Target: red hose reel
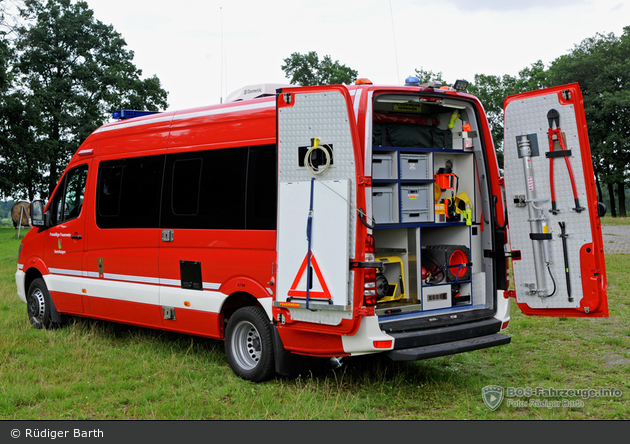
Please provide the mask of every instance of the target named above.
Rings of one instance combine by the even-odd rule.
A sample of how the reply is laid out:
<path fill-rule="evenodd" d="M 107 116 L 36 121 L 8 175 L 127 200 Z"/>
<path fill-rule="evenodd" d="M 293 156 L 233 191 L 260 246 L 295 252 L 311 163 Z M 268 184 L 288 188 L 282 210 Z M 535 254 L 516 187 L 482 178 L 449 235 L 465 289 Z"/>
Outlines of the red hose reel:
<path fill-rule="evenodd" d="M 423 281 L 428 284 L 435 284 L 443 282 L 456 282 L 467 281 L 471 279 L 471 266 L 469 248 L 462 245 L 430 245 L 422 248 L 422 255 Z"/>

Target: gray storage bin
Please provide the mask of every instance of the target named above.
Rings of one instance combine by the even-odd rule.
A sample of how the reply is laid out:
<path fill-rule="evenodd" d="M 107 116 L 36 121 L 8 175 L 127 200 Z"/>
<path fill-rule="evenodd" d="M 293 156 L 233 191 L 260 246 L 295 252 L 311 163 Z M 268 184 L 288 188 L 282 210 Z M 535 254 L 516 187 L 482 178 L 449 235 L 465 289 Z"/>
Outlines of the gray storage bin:
<path fill-rule="evenodd" d="M 386 153 L 384 154 L 374 154 L 372 157 L 372 179 L 398 179 L 395 176 L 395 170 L 392 166 L 395 164 L 394 159 L 395 153 Z"/>
<path fill-rule="evenodd" d="M 427 222 L 431 222 L 431 214 L 429 209 L 423 209 L 419 210 L 402 210 L 402 223 L 414 223 Z"/>
<path fill-rule="evenodd" d="M 400 154 L 400 178 L 404 180 L 424 180 L 430 178 L 429 169 L 429 154 L 404 154 Z"/>
<path fill-rule="evenodd" d="M 393 218 L 394 193 L 393 186 L 386 186 L 382 187 L 376 187 L 372 188 L 372 201 L 373 217 L 377 224 L 382 224 L 394 223 L 396 222 Z"/>
<path fill-rule="evenodd" d="M 405 185 L 401 186 L 401 196 L 400 198 L 402 210 L 428 210 L 430 207 L 430 186 L 432 189 L 432 184 L 425 184 L 423 185 Z"/>

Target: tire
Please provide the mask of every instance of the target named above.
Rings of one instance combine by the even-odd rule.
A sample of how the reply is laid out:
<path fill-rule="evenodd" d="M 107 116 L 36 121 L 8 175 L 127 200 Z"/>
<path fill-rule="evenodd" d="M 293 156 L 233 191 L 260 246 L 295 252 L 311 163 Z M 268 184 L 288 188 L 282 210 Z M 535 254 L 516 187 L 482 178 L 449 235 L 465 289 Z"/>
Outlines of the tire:
<path fill-rule="evenodd" d="M 230 317 L 226 330 L 225 339 L 225 350 L 229 364 L 235 374 L 244 379 L 254 382 L 261 382 L 272 378 L 275 374 L 275 368 L 272 331 L 270 321 L 262 307 L 242 307 Z"/>
<path fill-rule="evenodd" d="M 44 328 L 48 329 L 57 327 L 62 324 L 53 321 L 52 311 L 54 310 L 54 305 L 50 294 L 43 279 L 37 278 L 30 284 L 27 296 L 27 309 L 29 320 L 34 327 L 38 329 Z"/>

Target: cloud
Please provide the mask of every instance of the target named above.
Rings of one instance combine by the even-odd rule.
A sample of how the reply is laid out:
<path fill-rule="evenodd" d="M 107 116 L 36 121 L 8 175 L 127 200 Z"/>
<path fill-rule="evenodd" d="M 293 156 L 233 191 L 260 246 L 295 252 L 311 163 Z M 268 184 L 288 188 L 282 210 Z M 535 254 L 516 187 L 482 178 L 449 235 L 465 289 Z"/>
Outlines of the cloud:
<path fill-rule="evenodd" d="M 522 11 L 535 8 L 543 7 L 556 9 L 563 6 L 576 6 L 581 3 L 588 3 L 588 0 L 556 0 L 552 2 L 548 0 L 529 0 L 525 1 L 521 0 L 446 0 L 447 3 L 451 3 L 459 10 L 468 12 L 487 11 L 503 12 L 514 11 Z"/>

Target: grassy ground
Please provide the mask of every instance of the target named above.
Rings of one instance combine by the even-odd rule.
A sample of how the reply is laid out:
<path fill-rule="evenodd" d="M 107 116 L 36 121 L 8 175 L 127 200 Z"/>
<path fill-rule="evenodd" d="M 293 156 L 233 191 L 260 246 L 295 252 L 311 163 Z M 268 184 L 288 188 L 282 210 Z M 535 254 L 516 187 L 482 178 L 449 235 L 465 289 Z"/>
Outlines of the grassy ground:
<path fill-rule="evenodd" d="M 26 316 L 26 305 L 17 298 L 14 279 L 19 242 L 14 228 L 0 230 L 0 419 L 402 419 L 627 419 L 630 415 L 630 289 L 626 266 L 630 258 L 626 255 L 610 255 L 607 259 L 610 319 L 534 318 L 523 316 L 513 303 L 509 333 L 513 338 L 510 345 L 412 363 L 395 363 L 381 357 L 346 358 L 342 368 L 298 378 L 280 378 L 261 384 L 248 383 L 235 376 L 227 365 L 222 342 L 78 318 L 64 329 L 44 331 L 31 328 Z M 622 391 L 622 396 L 593 398 L 565 397 L 548 398 L 532 396 L 506 398 L 496 411 L 492 411 L 482 402 L 481 389 L 488 385 L 517 388 L 591 389 L 612 388 Z M 543 402 L 537 406 L 517 407 L 507 402 L 518 400 Z M 548 407 L 552 401 L 574 401 L 574 407 Z"/>
<path fill-rule="evenodd" d="M 609 216 L 601 217 L 601 221 L 602 225 L 617 226 L 626 225 L 630 225 L 630 217 L 626 217 L 624 218 L 618 217 L 614 218 Z"/>

